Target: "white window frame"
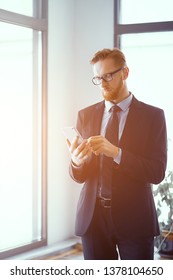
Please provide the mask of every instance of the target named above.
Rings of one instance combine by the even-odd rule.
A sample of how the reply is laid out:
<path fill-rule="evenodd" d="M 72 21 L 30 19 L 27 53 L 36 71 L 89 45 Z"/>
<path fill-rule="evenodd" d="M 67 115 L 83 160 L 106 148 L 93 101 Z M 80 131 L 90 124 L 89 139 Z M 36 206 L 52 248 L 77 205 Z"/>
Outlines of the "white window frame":
<path fill-rule="evenodd" d="M 42 133 L 41 131 L 42 137 L 42 166 L 41 171 L 42 175 L 42 191 L 41 212 L 42 210 L 41 217 L 42 221 L 41 222 L 41 240 L 37 241 L 38 240 L 34 241 L 29 244 L 12 249 L 4 251 L 0 253 L 0 259 L 4 259 L 39 247 L 47 245 L 47 40 L 48 34 L 47 36 L 48 28 L 48 0 L 33 0 L 33 17 L 23 15 L 0 9 L 0 21 L 3 22 L 29 28 L 33 30 L 40 31 L 42 35 Z M 37 52 L 37 47 L 38 37 L 34 35 L 33 45 Z"/>

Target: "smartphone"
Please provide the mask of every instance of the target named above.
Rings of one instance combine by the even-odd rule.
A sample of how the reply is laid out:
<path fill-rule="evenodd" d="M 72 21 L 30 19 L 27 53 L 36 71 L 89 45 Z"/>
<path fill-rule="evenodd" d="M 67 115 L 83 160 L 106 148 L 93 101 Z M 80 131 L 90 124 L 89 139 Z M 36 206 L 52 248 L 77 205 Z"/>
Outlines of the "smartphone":
<path fill-rule="evenodd" d="M 71 144 L 72 142 L 74 138 L 74 137 L 78 136 L 79 138 L 79 142 L 82 142 L 83 138 L 82 137 L 76 128 L 72 126 L 68 127 L 63 127 L 62 130 L 63 133 L 67 140 L 68 139 L 70 142 Z"/>

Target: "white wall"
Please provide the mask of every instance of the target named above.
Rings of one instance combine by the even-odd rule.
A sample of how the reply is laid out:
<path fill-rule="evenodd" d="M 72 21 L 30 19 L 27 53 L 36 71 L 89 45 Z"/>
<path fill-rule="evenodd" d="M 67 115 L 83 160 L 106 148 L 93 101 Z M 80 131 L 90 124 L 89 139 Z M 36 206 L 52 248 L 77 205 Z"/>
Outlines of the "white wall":
<path fill-rule="evenodd" d="M 48 245 L 70 238 L 74 233 L 74 227 L 75 211 L 78 197 L 81 186 L 71 180 L 68 174 L 68 164 L 70 159 L 64 138 L 61 132 L 60 128 L 66 125 L 73 125 L 76 121 L 77 111 L 81 108 L 98 101 L 102 99 L 100 93 L 91 83 L 92 71 L 89 61 L 96 50 L 106 47 L 113 47 L 113 0 L 49 0 L 49 28 L 48 61 Z"/>
<path fill-rule="evenodd" d="M 76 60 L 76 69 L 75 76 L 76 84 L 75 86 L 77 98 L 76 103 L 78 109 L 84 107 L 93 103 L 101 100 L 101 95 L 99 89 L 92 84 L 91 80 L 93 76 L 92 68 L 89 62 L 96 51 L 105 48 L 112 48 L 113 46 L 114 31 L 113 26 L 113 0 L 76 0 L 75 19 L 75 38 Z"/>

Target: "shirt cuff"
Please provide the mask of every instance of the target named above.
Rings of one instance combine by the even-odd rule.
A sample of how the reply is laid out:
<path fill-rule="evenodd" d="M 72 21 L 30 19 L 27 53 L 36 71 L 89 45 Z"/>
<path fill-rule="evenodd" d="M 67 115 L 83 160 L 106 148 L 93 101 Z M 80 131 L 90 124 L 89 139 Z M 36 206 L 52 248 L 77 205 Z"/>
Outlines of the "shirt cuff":
<path fill-rule="evenodd" d="M 118 155 L 114 158 L 114 162 L 118 164 L 120 164 L 122 155 L 122 151 L 119 147 L 119 150 Z"/>

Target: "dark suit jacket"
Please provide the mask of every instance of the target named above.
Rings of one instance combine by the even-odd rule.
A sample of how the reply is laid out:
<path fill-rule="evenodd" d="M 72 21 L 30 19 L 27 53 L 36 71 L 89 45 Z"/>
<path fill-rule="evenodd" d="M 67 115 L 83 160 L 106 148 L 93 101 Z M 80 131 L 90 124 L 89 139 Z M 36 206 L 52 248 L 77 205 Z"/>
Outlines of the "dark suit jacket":
<path fill-rule="evenodd" d="M 124 129 L 119 145 L 122 150 L 122 157 L 120 165 L 114 163 L 112 191 L 112 205 L 111 209 L 112 217 L 118 233 L 125 237 L 129 236 L 133 237 L 152 236 L 159 235 L 159 227 L 151 188 L 152 184 L 158 184 L 164 179 L 167 159 L 167 140 L 165 119 L 163 110 L 146 104 L 133 97 Z M 93 154 L 90 160 L 80 168 L 75 168 L 70 163 L 70 174 L 73 179 L 79 183 L 84 183 L 80 196 L 77 209 L 76 226 L 76 235 L 83 236 L 86 232 L 91 222 L 93 215 L 96 200 L 96 196 L 98 181 L 99 157 Z M 78 115 L 77 128 L 84 139 L 94 135 L 99 135 L 104 107 L 104 101 L 103 101 L 79 111 Z"/>

